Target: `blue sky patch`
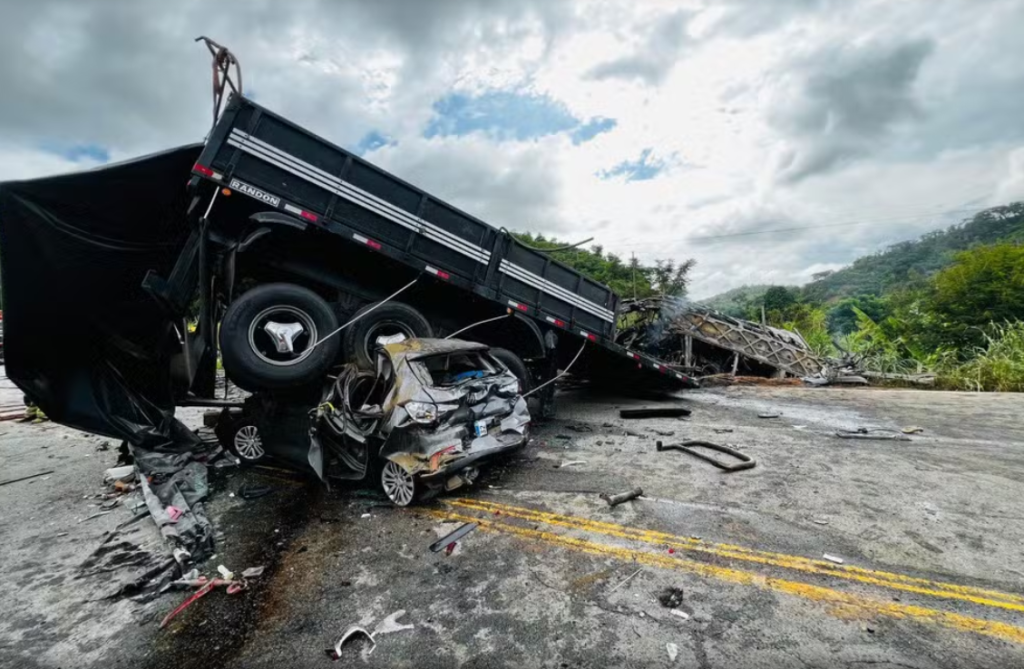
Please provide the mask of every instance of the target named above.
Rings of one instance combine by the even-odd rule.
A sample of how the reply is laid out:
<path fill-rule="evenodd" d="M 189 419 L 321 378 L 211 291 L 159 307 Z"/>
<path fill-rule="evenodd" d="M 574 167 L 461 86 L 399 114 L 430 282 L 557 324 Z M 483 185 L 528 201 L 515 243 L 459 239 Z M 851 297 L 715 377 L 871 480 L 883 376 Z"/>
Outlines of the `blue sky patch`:
<path fill-rule="evenodd" d="M 44 143 L 41 148 L 46 151 L 60 156 L 68 160 L 75 162 L 79 162 L 83 160 L 89 160 L 102 163 L 110 162 L 110 155 L 108 150 L 101 146 L 96 144 L 83 144 L 69 145 L 53 143 Z"/>
<path fill-rule="evenodd" d="M 565 105 L 546 96 L 505 91 L 491 91 L 475 96 L 459 93 L 452 93 L 436 101 L 433 106 L 434 115 L 424 131 L 424 137 L 431 138 L 437 136 L 461 136 L 480 131 L 496 139 L 523 141 L 565 132 L 570 132 L 574 145 L 588 141 L 598 134 L 611 130 L 617 124 L 614 119 L 596 118 L 584 123 L 570 112 Z"/>
<path fill-rule="evenodd" d="M 397 144 L 394 139 L 384 135 L 377 130 L 373 130 L 364 135 L 355 146 L 355 152 L 361 156 L 369 152 L 374 151 L 384 146 Z"/>
<path fill-rule="evenodd" d="M 603 179 L 609 179 L 620 176 L 624 176 L 626 182 L 648 180 L 655 177 L 664 170 L 667 166 L 663 160 L 657 158 L 651 159 L 652 148 L 645 148 L 638 159 L 633 161 L 624 161 L 614 166 L 610 169 L 599 172 L 598 176 Z"/>
<path fill-rule="evenodd" d="M 610 131 L 618 125 L 615 119 L 600 117 L 595 117 L 585 124 L 579 126 L 571 132 L 571 137 L 574 145 L 578 145 L 591 140 L 598 135 Z"/>

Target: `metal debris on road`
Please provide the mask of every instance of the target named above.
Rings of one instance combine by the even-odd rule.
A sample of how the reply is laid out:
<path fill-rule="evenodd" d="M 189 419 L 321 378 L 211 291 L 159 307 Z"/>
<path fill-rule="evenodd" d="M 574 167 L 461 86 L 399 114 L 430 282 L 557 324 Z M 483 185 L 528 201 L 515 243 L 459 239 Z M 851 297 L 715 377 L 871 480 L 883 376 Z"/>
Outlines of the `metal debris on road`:
<path fill-rule="evenodd" d="M 750 469 L 756 466 L 756 462 L 752 457 L 732 448 L 704 441 L 693 440 L 675 444 L 664 444 L 660 441 L 656 441 L 656 450 L 660 452 L 666 450 L 678 450 L 708 462 L 728 473 Z M 694 447 L 703 447 L 735 457 L 740 461 L 734 464 L 729 464 L 697 451 Z"/>
<path fill-rule="evenodd" d="M 825 519 L 819 518 L 813 518 L 811 519 L 815 524 L 824 525 L 828 525 L 829 521 Z"/>
<path fill-rule="evenodd" d="M 627 409 L 620 409 L 620 418 L 640 419 L 645 418 L 656 418 L 660 417 L 664 418 L 683 417 L 691 415 L 691 410 L 683 407 L 643 407 L 645 408 Z"/>
<path fill-rule="evenodd" d="M 401 609 L 391 614 L 381 621 L 374 630 L 373 636 L 414 629 L 414 624 L 403 624 L 398 622 L 398 618 L 403 617 L 406 613 L 406 609 Z"/>
<path fill-rule="evenodd" d="M 600 498 L 606 501 L 610 507 L 613 507 L 628 501 L 635 499 L 643 495 L 643 491 L 639 486 L 630 491 L 613 495 L 606 493 L 601 493 Z"/>
<path fill-rule="evenodd" d="M 670 662 L 675 662 L 676 658 L 677 658 L 679 649 L 677 644 L 670 642 L 666 644 L 666 649 Z"/>
<path fill-rule="evenodd" d="M 839 557 L 828 554 L 823 554 L 823 559 L 827 560 L 836 564 L 844 564 L 844 559 Z"/>
<path fill-rule="evenodd" d="M 2 486 L 43 476 L 45 476 L 54 473 L 54 470 L 48 470 L 42 472 L 18 478 L 0 481 L 0 486 Z"/>
<path fill-rule="evenodd" d="M 580 460 L 573 460 L 569 461 L 563 462 L 555 466 L 555 468 L 563 468 L 572 466 L 577 465 L 582 465 L 587 464 L 586 461 Z"/>
<path fill-rule="evenodd" d="M 477 523 L 465 523 L 437 541 L 430 545 L 429 549 L 433 552 L 438 552 L 457 542 L 474 530 L 478 527 Z"/>
<path fill-rule="evenodd" d="M 835 436 L 844 439 L 879 440 L 896 441 L 912 441 L 909 437 L 904 434 L 883 428 L 862 428 L 854 430 L 836 430 Z"/>
<path fill-rule="evenodd" d="M 764 419 L 768 419 L 777 418 L 781 416 L 781 412 L 770 411 L 768 412 L 762 412 L 758 413 L 758 417 Z"/>
<path fill-rule="evenodd" d="M 613 587 L 609 589 L 608 593 L 613 592 L 640 573 L 643 569 L 638 569 L 628 576 Z"/>
<path fill-rule="evenodd" d="M 683 593 L 682 589 L 671 587 L 667 587 L 656 597 L 663 607 L 673 609 L 677 609 L 683 602 Z"/>
<path fill-rule="evenodd" d="M 328 649 L 325 651 L 328 657 L 335 661 L 340 659 L 342 650 L 347 642 L 354 637 L 361 636 L 369 640 L 370 644 L 367 654 L 372 653 L 376 645 L 373 635 L 361 627 L 353 626 L 348 629 L 338 641 L 333 649 Z"/>
<path fill-rule="evenodd" d="M 670 614 L 678 617 L 684 620 L 689 620 L 691 615 L 679 609 L 671 609 L 669 612 Z"/>
<path fill-rule="evenodd" d="M 918 434 L 924 432 L 924 428 L 917 426 L 909 426 L 901 428 L 901 432 L 905 434 Z"/>
<path fill-rule="evenodd" d="M 240 497 L 247 500 L 253 500 L 267 495 L 274 492 L 274 488 L 267 485 L 256 485 L 248 484 L 238 488 L 237 495 Z"/>

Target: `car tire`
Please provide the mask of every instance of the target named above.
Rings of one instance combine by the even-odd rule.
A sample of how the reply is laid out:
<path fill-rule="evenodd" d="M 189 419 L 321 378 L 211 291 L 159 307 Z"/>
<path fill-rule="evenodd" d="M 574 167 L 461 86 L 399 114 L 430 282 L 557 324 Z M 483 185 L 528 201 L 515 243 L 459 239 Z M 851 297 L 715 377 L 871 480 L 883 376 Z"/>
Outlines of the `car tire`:
<path fill-rule="evenodd" d="M 489 353 L 500 361 L 519 379 L 520 385 L 520 393 L 525 393 L 532 389 L 533 385 L 533 380 L 528 368 L 523 360 L 515 353 L 507 349 L 501 348 L 491 348 Z"/>
<path fill-rule="evenodd" d="M 391 460 L 385 460 L 379 469 L 379 476 L 382 489 L 393 505 L 400 507 L 409 506 L 420 499 L 422 491 L 422 484 L 417 477 L 398 463 Z"/>
<path fill-rule="evenodd" d="M 362 369 L 374 369 L 376 362 L 375 350 L 377 337 L 402 333 L 408 338 L 428 338 L 433 336 L 433 328 L 421 312 L 409 305 L 399 302 L 388 302 L 373 309 L 377 303 L 368 305 L 357 312 L 353 318 L 369 312 L 365 317 L 357 321 L 344 332 L 343 350 L 346 360 L 353 362 Z"/>
<path fill-rule="evenodd" d="M 253 465 L 263 461 L 266 457 L 258 427 L 252 419 L 242 419 L 232 424 L 231 429 L 227 431 L 226 439 L 221 444 L 239 458 L 243 465 Z"/>
<path fill-rule="evenodd" d="M 310 385 L 322 379 L 337 358 L 340 345 L 338 336 L 322 339 L 337 329 L 337 321 L 329 304 L 311 290 L 289 283 L 273 283 L 257 287 L 240 296 L 228 308 L 220 327 L 220 345 L 225 372 L 232 382 L 247 391 L 282 390 Z M 267 328 L 271 325 L 277 329 L 278 341 Z"/>

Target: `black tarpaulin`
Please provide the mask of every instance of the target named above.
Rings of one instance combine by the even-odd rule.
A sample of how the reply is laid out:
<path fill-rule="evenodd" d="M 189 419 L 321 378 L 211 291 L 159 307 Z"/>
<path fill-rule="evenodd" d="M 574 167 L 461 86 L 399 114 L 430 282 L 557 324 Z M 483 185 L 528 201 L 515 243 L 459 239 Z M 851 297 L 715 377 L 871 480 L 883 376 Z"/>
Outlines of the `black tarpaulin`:
<path fill-rule="evenodd" d="M 0 184 L 0 247 L 7 375 L 54 420 L 81 429 L 127 440 L 134 445 L 158 445 L 170 438 L 171 400 L 168 357 L 176 340 L 172 323 L 141 284 L 149 269 L 167 277 L 189 231 L 186 213 L 188 198 L 186 183 L 201 146 L 193 145 L 85 172 Z"/>
<path fill-rule="evenodd" d="M 0 248 L 7 375 L 56 422 L 127 441 L 132 445 L 147 501 L 154 520 L 173 547 L 186 549 L 185 558 L 201 559 L 212 552 L 212 533 L 203 504 L 207 491 L 205 459 L 211 454 L 201 450 L 198 437 L 174 417 L 169 361 L 179 342 L 170 316 L 141 286 L 148 271 L 167 277 L 189 233 L 187 180 L 201 147 L 193 145 L 86 172 L 0 184 Z"/>

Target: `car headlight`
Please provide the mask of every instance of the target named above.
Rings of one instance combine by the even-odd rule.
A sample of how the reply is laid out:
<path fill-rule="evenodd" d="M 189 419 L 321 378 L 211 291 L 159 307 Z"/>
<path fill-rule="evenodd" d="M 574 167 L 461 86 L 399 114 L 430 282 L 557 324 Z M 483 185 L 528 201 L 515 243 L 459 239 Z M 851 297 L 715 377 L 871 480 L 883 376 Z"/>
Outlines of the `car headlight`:
<path fill-rule="evenodd" d="M 518 379 L 516 379 L 500 386 L 498 389 L 499 393 L 509 395 L 516 394 L 520 394 L 520 384 Z"/>
<path fill-rule="evenodd" d="M 410 418 L 416 422 L 427 424 L 434 422 L 438 416 L 437 405 L 414 401 L 405 403 L 404 408 Z"/>

